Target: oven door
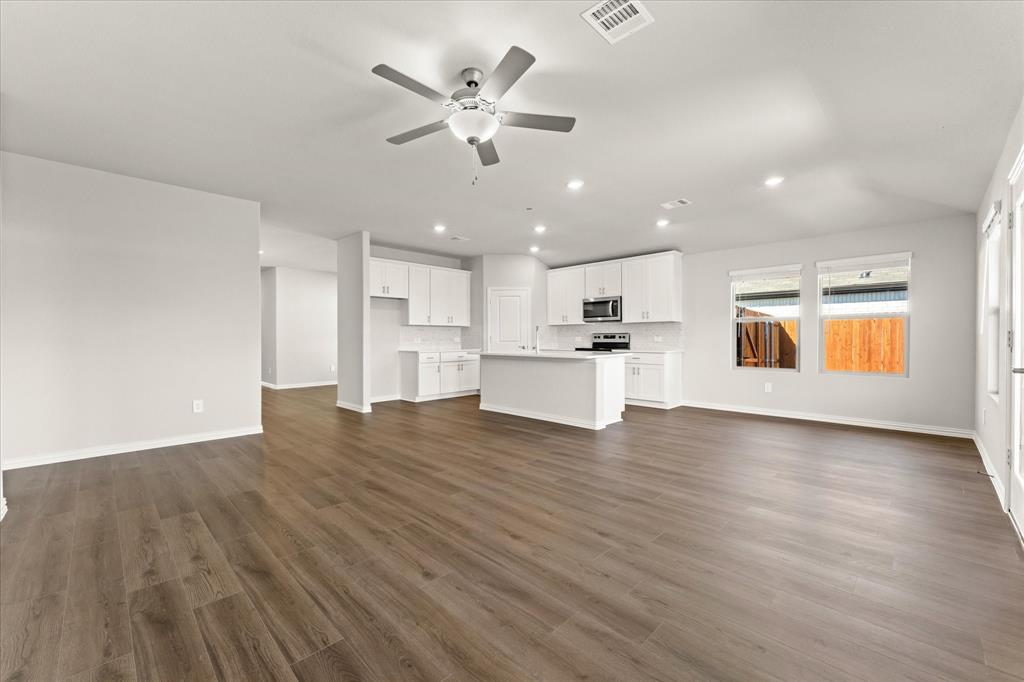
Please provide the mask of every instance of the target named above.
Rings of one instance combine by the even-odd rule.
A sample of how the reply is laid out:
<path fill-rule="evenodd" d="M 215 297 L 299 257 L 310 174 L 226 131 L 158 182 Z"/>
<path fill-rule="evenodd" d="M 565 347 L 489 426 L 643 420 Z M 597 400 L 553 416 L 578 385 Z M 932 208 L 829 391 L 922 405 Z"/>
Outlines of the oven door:
<path fill-rule="evenodd" d="M 583 300 L 583 318 L 584 322 L 596 322 L 621 321 L 621 297 L 607 297 L 603 298 L 592 298 Z"/>

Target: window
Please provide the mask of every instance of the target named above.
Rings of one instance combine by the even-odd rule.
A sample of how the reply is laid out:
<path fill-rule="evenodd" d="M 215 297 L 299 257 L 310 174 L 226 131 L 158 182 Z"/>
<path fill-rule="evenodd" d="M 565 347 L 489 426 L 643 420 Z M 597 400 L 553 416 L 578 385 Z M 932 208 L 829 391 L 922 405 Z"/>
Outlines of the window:
<path fill-rule="evenodd" d="M 998 400 L 1002 351 L 1000 328 L 1001 256 L 1002 237 L 998 210 L 993 209 L 985 226 L 985 238 L 984 259 L 982 275 L 982 295 L 979 307 L 979 332 L 983 337 L 986 350 L 986 385 L 988 394 Z"/>
<path fill-rule="evenodd" d="M 735 271 L 730 273 L 732 280 L 732 310 L 735 366 L 745 368 L 798 369 L 800 298 L 800 265 L 755 270 Z"/>
<path fill-rule="evenodd" d="M 909 287 L 910 275 L 910 253 L 901 253 L 855 259 L 822 262 L 818 263 L 819 273 L 821 332 L 821 367 L 823 371 L 908 376 Z"/>

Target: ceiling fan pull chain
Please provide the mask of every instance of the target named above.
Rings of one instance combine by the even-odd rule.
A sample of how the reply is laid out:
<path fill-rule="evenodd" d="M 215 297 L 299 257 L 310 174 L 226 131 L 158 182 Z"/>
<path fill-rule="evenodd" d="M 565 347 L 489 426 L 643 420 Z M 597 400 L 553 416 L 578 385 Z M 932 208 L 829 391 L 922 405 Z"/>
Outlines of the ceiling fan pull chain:
<path fill-rule="evenodd" d="M 475 187 L 478 181 L 477 156 L 477 151 L 474 145 L 469 145 L 471 153 L 471 160 L 473 175 L 473 179 L 471 185 Z"/>

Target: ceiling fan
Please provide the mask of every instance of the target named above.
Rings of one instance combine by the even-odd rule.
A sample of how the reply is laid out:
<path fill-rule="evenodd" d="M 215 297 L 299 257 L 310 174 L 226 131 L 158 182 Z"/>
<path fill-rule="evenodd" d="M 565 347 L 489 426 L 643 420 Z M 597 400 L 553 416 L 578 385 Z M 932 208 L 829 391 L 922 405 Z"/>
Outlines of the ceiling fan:
<path fill-rule="evenodd" d="M 448 127 L 456 137 L 475 147 L 483 166 L 497 164 L 499 160 L 492 138 L 501 125 L 561 132 L 570 132 L 577 120 L 573 117 L 553 116 L 496 110 L 497 103 L 535 61 L 535 57 L 517 46 L 512 46 L 489 77 L 484 80 L 480 69 L 471 67 L 462 70 L 460 74 L 466 85 L 448 97 L 384 64 L 377 65 L 372 69 L 373 73 L 441 105 L 451 113 L 446 118 L 405 132 L 386 139 L 392 144 L 400 145 Z"/>

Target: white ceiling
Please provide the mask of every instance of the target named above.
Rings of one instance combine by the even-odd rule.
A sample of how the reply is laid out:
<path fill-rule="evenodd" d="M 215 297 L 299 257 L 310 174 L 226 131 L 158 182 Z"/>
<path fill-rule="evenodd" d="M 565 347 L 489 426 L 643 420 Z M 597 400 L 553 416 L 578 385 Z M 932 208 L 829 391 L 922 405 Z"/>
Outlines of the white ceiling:
<path fill-rule="evenodd" d="M 1024 77 L 1024 5 L 1018 2 L 906 3 L 721 3 L 647 2 L 656 23 L 615 45 L 608 45 L 578 16 L 591 2 L 310 3 L 4 2 L 0 11 L 0 73 L 3 149 L 261 201 L 266 224 L 334 238 L 364 228 L 381 242 L 459 255 L 523 252 L 536 242 L 546 263 L 561 264 L 673 247 L 692 252 L 786 239 L 975 211 L 1022 96 Z M 442 117 L 438 106 L 369 73 L 381 61 L 444 92 L 457 89 L 459 69 L 473 64 L 489 72 L 512 43 L 533 53 L 538 61 L 501 103 L 510 110 L 577 116 L 576 129 L 570 135 L 507 128 L 494 137 L 503 162 L 481 170 L 478 187 L 471 187 L 471 150 L 444 131 L 397 148 L 383 139 Z M 439 220 L 471 241 L 451 243 L 430 229 Z M 682 196 L 694 204 L 665 214 L 657 204 Z M 777 172 L 787 179 L 777 190 L 765 188 L 762 179 Z M 564 184 L 571 176 L 586 179 L 584 190 L 570 194 Z M 663 214 L 674 222 L 662 230 L 652 224 Z M 531 231 L 538 221 L 550 228 L 542 238 Z"/>

